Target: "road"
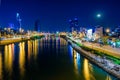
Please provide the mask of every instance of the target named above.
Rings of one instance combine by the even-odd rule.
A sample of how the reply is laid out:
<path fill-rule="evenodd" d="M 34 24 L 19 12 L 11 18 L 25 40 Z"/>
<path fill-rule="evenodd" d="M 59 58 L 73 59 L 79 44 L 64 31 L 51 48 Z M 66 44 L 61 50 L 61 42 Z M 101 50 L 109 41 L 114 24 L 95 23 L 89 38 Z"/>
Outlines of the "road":
<path fill-rule="evenodd" d="M 97 43 L 83 42 L 82 44 L 88 47 L 93 48 L 97 50 L 99 50 L 103 52 L 107 52 L 108 55 L 110 55 L 114 56 L 118 58 L 120 58 L 120 48 L 114 48 L 108 45 L 105 45 L 101 46 Z"/>
<path fill-rule="evenodd" d="M 101 45 L 97 43 L 87 42 L 82 42 L 83 45 L 87 47 L 92 48 L 99 51 L 104 52 L 109 55 L 113 56 L 117 58 L 120 58 L 120 48 L 114 48 L 108 45 L 99 46 Z M 76 40 L 72 37 L 68 37 L 72 40 L 73 40 L 78 43 L 78 40 Z"/>

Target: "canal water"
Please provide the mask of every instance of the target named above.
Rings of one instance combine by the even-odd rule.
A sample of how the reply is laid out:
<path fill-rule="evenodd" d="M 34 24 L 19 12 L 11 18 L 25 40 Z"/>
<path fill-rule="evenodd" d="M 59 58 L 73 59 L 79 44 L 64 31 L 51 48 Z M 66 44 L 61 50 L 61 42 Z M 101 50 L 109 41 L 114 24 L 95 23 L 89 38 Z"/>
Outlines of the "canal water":
<path fill-rule="evenodd" d="M 53 37 L 51 38 L 45 38 L 38 40 L 31 40 L 29 41 L 12 44 L 7 45 L 3 46 L 0 47 L 0 80 L 117 80 L 116 78 L 110 75 L 95 65 L 93 64 L 87 59 L 80 55 L 82 53 L 77 53 L 64 39 L 57 37 Z"/>

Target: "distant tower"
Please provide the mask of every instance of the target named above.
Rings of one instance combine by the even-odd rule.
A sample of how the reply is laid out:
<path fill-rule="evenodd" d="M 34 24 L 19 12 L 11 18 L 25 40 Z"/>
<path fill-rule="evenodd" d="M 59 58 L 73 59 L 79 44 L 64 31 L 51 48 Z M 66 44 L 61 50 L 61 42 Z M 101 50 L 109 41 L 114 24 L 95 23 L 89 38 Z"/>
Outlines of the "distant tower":
<path fill-rule="evenodd" d="M 74 20 L 74 27 L 76 31 L 79 31 L 78 19 L 78 18 L 75 17 Z"/>
<path fill-rule="evenodd" d="M 69 22 L 70 28 L 70 32 L 74 31 L 74 24 L 73 20 L 70 19 Z"/>
<path fill-rule="evenodd" d="M 75 31 L 79 31 L 80 30 L 79 27 L 78 22 L 78 18 L 74 18 L 72 21 L 70 18 L 69 22 L 70 28 L 70 32 Z"/>
<path fill-rule="evenodd" d="M 40 22 L 38 18 L 35 22 L 34 26 L 35 26 L 34 30 L 38 32 L 40 32 L 40 27 L 39 22 Z"/>
<path fill-rule="evenodd" d="M 21 27 L 21 23 L 22 19 L 20 17 L 19 13 L 16 13 L 16 20 L 18 21 L 19 27 L 20 29 Z"/>
<path fill-rule="evenodd" d="M 14 24 L 12 23 L 8 23 L 8 28 L 14 29 L 12 28 L 14 28 Z"/>

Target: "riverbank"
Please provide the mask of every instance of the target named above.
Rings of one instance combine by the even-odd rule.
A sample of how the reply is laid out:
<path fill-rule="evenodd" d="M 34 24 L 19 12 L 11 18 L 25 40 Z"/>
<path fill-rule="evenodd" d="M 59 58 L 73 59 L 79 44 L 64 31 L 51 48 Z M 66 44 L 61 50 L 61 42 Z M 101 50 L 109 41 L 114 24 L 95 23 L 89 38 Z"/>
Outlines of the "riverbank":
<path fill-rule="evenodd" d="M 22 41 L 26 41 L 30 39 L 20 39 L 22 38 L 18 39 L 5 40 L 0 41 L 0 46 L 9 44 L 14 43 L 21 42 Z"/>
<path fill-rule="evenodd" d="M 11 39 L 1 40 L 0 42 L 0 46 L 7 45 L 8 44 L 20 42 L 29 40 L 33 39 L 31 40 L 35 39 L 39 39 L 43 37 L 44 36 L 37 36 L 39 37 L 34 36 L 36 37 L 33 36 L 29 38 L 17 38 L 13 39 L 15 38 Z"/>
<path fill-rule="evenodd" d="M 81 52 L 84 53 L 80 55 L 82 55 L 89 59 L 90 61 L 97 65 L 104 70 L 114 76 L 120 79 L 120 70 L 117 70 L 116 66 L 112 64 L 115 64 L 113 63 L 112 62 L 108 60 L 103 58 L 103 57 L 98 56 L 94 54 L 90 54 L 92 53 L 86 51 L 79 46 L 74 42 L 69 39 L 66 40 L 71 44 L 74 49 L 81 53 Z"/>
<path fill-rule="evenodd" d="M 106 46 L 100 46 L 100 45 L 96 43 L 86 42 L 81 42 L 80 38 L 79 40 L 78 38 L 77 40 L 71 37 L 67 37 L 69 36 L 65 37 L 71 40 L 71 41 L 75 43 L 83 49 L 87 51 L 95 54 L 101 56 L 106 56 L 106 59 L 107 57 L 110 61 L 111 60 L 116 64 L 120 65 L 120 50 L 119 49 L 113 48 L 109 46 L 110 47 Z"/>

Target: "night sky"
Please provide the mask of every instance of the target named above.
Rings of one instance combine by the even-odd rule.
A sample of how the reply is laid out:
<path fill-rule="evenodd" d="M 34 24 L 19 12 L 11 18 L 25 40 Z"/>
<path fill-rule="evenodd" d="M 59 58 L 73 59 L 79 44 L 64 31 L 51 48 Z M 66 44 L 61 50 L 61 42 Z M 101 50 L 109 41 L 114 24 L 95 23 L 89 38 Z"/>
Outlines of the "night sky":
<path fill-rule="evenodd" d="M 19 12 L 22 20 L 22 27 L 26 29 L 33 29 L 35 20 L 39 19 L 40 21 L 41 32 L 42 31 L 67 31 L 69 28 L 68 20 L 70 19 L 74 19 L 74 17 L 78 17 L 79 22 L 79 26 L 84 26 L 89 28 L 89 26 L 94 26 L 98 24 L 102 24 L 103 25 L 112 27 L 115 26 L 119 26 L 120 24 L 120 1 L 118 0 L 80 0 L 1 0 L 0 11 L 0 25 L 3 27 L 8 26 L 8 23 L 14 23 L 14 24 L 16 28 L 17 23 L 16 18 L 16 13 Z M 96 18 L 96 14 L 101 12 L 102 16 L 100 19 Z"/>

